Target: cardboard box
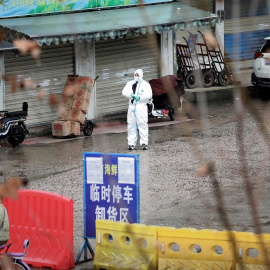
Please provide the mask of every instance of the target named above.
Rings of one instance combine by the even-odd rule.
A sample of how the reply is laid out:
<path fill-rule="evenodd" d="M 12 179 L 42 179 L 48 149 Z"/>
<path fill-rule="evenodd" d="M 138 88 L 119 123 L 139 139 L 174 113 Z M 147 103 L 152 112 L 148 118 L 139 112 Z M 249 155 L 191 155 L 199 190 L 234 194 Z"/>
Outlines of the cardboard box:
<path fill-rule="evenodd" d="M 77 135 L 75 136 L 80 135 L 80 124 L 79 122 L 71 121 L 71 134 L 73 135 Z"/>
<path fill-rule="evenodd" d="M 86 114 L 82 111 L 80 110 L 72 109 L 69 114 L 68 119 L 68 120 L 72 121 L 76 121 L 82 123 L 80 124 L 84 124 L 86 118 Z"/>
<path fill-rule="evenodd" d="M 52 135 L 55 136 L 61 136 L 59 137 L 67 136 L 71 134 L 71 125 L 70 121 L 54 121 L 52 124 Z"/>
<path fill-rule="evenodd" d="M 85 99 L 75 99 L 73 100 L 72 109 L 82 110 L 82 111 L 87 114 L 89 108 L 89 104 L 91 104 Z"/>
<path fill-rule="evenodd" d="M 72 108 L 73 100 L 74 102 L 73 97 L 68 97 L 70 98 L 66 98 L 65 101 L 64 103 L 63 101 L 63 105 L 66 110 L 70 110 Z"/>
<path fill-rule="evenodd" d="M 79 77 L 78 75 L 68 75 L 67 78 L 66 84 L 68 85 L 72 84 L 76 84 Z"/>
<path fill-rule="evenodd" d="M 77 82 L 77 84 L 80 88 L 85 87 L 89 89 L 91 92 L 93 89 L 94 85 L 94 81 L 91 77 L 85 76 L 79 76 Z"/>
<path fill-rule="evenodd" d="M 66 84 L 63 89 L 62 95 L 64 99 L 69 98 L 73 98 L 74 95 L 76 90 L 78 89 L 78 86 L 75 84 Z"/>
<path fill-rule="evenodd" d="M 61 121 L 65 120 L 68 120 L 69 112 L 70 114 L 71 109 L 64 108 L 66 109 L 62 112 L 59 112 L 57 119 L 58 120 L 63 120 Z"/>
<path fill-rule="evenodd" d="M 75 92 L 74 96 L 74 100 L 77 99 L 84 99 L 88 101 L 88 102 L 90 101 L 91 93 L 88 89 L 84 88 L 78 88 Z"/>

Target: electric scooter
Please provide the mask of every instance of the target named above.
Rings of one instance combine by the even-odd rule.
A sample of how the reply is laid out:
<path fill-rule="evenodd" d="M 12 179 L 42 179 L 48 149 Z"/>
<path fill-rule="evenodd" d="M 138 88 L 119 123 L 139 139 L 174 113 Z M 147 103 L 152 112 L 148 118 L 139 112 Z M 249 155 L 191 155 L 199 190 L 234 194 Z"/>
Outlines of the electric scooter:
<path fill-rule="evenodd" d="M 16 111 L 12 112 L 6 111 L 0 111 L 0 143 L 6 141 L 7 141 L 14 147 L 18 146 L 20 147 L 22 142 L 24 141 L 25 137 L 29 132 L 27 129 L 25 122 L 27 118 L 28 112 L 28 104 L 27 102 L 23 102 L 22 111 Z"/>
<path fill-rule="evenodd" d="M 182 106 L 182 96 L 185 92 L 183 83 L 182 79 L 178 78 L 173 75 L 168 75 L 162 77 L 158 79 L 153 79 L 149 81 L 149 83 L 152 89 L 153 97 L 149 101 L 147 105 L 148 109 L 149 118 L 165 118 L 169 117 L 171 121 L 175 120 L 175 110 Z"/>
<path fill-rule="evenodd" d="M 169 117 L 171 121 L 174 121 L 175 119 L 175 115 L 174 110 L 172 106 L 173 105 L 168 105 L 163 109 L 155 109 L 154 106 L 153 99 L 152 99 L 148 102 L 147 107 L 148 105 L 148 114 L 149 118 L 165 118 Z"/>

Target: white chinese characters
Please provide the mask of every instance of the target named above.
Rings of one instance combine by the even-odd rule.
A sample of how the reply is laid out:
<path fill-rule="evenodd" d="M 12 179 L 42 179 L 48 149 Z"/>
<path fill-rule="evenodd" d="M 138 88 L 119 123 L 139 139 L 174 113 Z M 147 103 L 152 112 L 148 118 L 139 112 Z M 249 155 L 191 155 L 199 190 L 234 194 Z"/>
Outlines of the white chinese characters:
<path fill-rule="evenodd" d="M 104 202 L 109 203 L 116 204 L 122 206 L 129 205 L 133 200 L 133 193 L 132 195 L 133 188 L 127 185 L 122 187 L 118 185 L 112 185 L 114 186 L 106 185 L 108 186 L 102 185 L 100 186 L 96 184 L 92 184 L 90 187 L 90 201 L 100 203 Z M 125 207 L 118 207 L 111 205 L 105 206 L 96 205 L 95 211 L 96 219 L 107 219 L 115 221 L 119 221 L 128 222 L 128 216 L 129 208 Z"/>
<path fill-rule="evenodd" d="M 104 207 L 100 207 L 97 205 L 95 210 L 96 220 L 99 219 L 106 219 L 116 221 L 118 220 L 122 222 L 128 222 L 128 215 L 129 209 L 127 208 L 119 208 L 119 212 L 118 213 L 118 209 L 112 206 L 109 207 L 107 211 L 107 218 L 106 215 L 106 208 Z"/>
<path fill-rule="evenodd" d="M 97 184 L 94 184 L 90 185 L 90 201 L 94 202 L 98 202 L 105 201 L 108 203 L 112 201 L 114 203 L 120 204 L 122 200 L 126 202 L 124 203 L 130 204 L 131 201 L 133 201 L 133 187 L 127 186 L 122 187 L 118 185 L 114 185 L 111 187 L 110 185 L 104 186 L 98 186 Z"/>

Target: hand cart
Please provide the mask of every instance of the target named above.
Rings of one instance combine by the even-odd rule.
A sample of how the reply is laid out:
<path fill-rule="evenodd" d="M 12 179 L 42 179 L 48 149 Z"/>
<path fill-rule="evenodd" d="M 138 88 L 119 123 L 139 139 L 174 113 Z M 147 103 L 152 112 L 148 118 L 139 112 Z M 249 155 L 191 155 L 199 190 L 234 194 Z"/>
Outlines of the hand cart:
<path fill-rule="evenodd" d="M 214 84 L 215 80 L 215 73 L 213 69 L 212 68 L 211 63 L 206 44 L 196 42 L 195 38 L 193 34 L 189 32 L 190 33 L 191 41 L 192 41 L 189 46 L 192 46 L 192 50 L 193 52 L 194 50 L 197 61 L 199 68 L 201 71 L 201 80 L 202 86 L 207 88 L 212 86 Z"/>
<path fill-rule="evenodd" d="M 215 37 L 215 42 L 218 46 L 216 48 L 210 47 L 206 40 L 205 41 L 205 36 L 199 31 L 198 31 L 201 35 L 204 41 L 204 43 L 207 49 L 207 51 L 211 61 L 212 69 L 214 71 L 217 81 L 218 84 L 222 86 L 226 86 L 233 82 L 235 82 L 235 79 L 232 73 L 232 71 L 230 67 L 224 60 L 219 44 L 215 35 L 213 34 L 214 39 Z"/>
<path fill-rule="evenodd" d="M 181 44 L 177 44 L 177 49 L 178 55 L 180 59 L 180 64 L 179 71 L 185 82 L 186 86 L 190 89 L 192 89 L 196 87 L 199 81 L 198 70 L 196 70 L 189 46 Z"/>
<path fill-rule="evenodd" d="M 83 132 L 85 136 L 90 136 L 92 134 L 94 126 L 91 120 L 88 120 L 86 117 L 83 126 L 82 124 L 80 129 L 83 131 Z M 95 86 L 96 81 L 99 77 L 98 75 L 94 80 L 94 84 Z"/>

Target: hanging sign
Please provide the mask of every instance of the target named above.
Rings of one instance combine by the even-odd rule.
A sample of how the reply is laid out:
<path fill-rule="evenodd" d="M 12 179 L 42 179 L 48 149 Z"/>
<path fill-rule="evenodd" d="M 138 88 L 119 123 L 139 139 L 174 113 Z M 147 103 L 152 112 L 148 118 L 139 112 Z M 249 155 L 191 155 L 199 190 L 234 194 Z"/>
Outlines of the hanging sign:
<path fill-rule="evenodd" d="M 9 17 L 30 15 L 46 13 L 54 13 L 72 11 L 84 10 L 89 9 L 104 8 L 121 6 L 138 5 L 142 3 L 138 0 L 0 0 L 0 17 Z M 144 0 L 143 3 L 146 4 L 156 3 L 160 2 L 164 2 L 164 0 Z M 167 1 L 165 2 L 171 2 L 172 0 Z"/>

